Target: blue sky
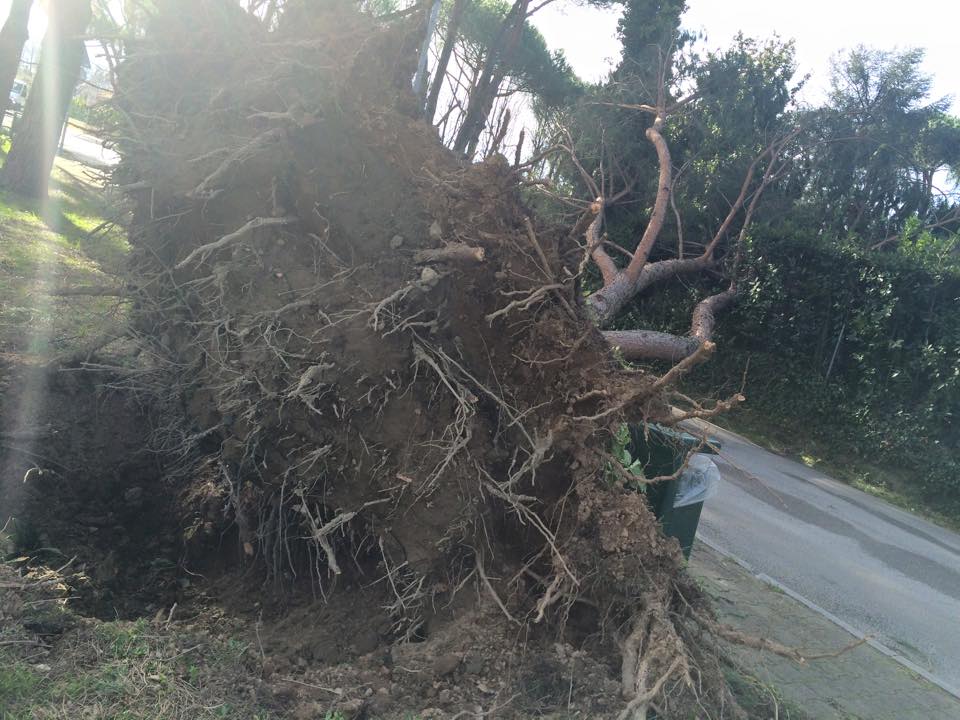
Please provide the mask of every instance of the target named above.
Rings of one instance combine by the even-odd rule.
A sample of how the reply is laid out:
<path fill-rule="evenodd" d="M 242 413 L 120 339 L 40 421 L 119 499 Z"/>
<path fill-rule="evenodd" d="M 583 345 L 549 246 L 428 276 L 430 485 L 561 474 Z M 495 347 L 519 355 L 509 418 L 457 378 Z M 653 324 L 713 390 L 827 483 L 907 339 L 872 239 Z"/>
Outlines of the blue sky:
<path fill-rule="evenodd" d="M 689 9 L 684 18 L 685 28 L 706 32 L 708 47 L 714 48 L 726 46 L 737 32 L 760 39 L 776 35 L 795 40 L 800 73 L 813 74 L 804 98 L 812 102 L 819 100 L 828 84 L 830 59 L 836 52 L 861 44 L 883 49 L 921 47 L 927 51 L 925 70 L 934 77 L 934 94 L 954 96 L 954 112 L 960 112 L 960 57 L 956 37 L 960 22 L 960 0 L 912 0 L 908 3 L 885 0 L 688 0 Z M 616 62 L 620 49 L 615 35 L 618 12 L 579 6 L 572 0 L 562 0 L 542 10 L 535 21 L 552 49 L 563 49 L 574 68 L 585 79 L 597 80 Z"/>

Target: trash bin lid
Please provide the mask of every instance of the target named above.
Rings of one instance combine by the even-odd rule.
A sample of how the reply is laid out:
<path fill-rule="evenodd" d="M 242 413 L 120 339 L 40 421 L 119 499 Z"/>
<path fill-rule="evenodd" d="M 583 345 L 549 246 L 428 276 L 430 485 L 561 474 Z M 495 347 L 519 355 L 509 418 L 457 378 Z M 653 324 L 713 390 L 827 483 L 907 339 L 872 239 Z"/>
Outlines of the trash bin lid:
<path fill-rule="evenodd" d="M 718 491 L 721 475 L 716 464 L 705 453 L 696 453 L 690 459 L 688 466 L 680 475 L 674 499 L 674 507 L 679 508 L 702 503 L 715 495 Z"/>
<path fill-rule="evenodd" d="M 650 432 L 659 435 L 663 440 L 674 443 L 689 449 L 697 448 L 701 443 L 701 437 L 696 436 L 688 432 L 664 426 L 659 424 L 651 423 L 649 427 Z M 709 454 L 716 454 L 716 452 L 721 446 L 719 440 L 714 437 L 708 437 L 706 442 L 698 452 Z"/>

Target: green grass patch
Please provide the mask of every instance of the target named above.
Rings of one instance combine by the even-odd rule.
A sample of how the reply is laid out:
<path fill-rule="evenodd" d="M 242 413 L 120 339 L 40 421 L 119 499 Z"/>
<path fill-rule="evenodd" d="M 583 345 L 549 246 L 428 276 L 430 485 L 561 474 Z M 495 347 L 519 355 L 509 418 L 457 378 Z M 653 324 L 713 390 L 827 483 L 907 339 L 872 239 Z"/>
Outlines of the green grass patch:
<path fill-rule="evenodd" d="M 38 689 L 43 682 L 43 677 L 37 672 L 25 663 L 8 658 L 4 658 L 0 654 L 0 709 L 14 706 L 37 695 Z"/>
<path fill-rule="evenodd" d="M 227 718 L 239 720 L 272 720 L 275 716 L 268 709 L 258 705 L 242 687 L 255 669 L 246 650 L 238 654 L 237 648 L 210 638 L 193 638 L 187 648 L 174 629 L 159 628 L 142 620 L 135 622 L 117 621 L 90 625 L 60 646 L 54 656 L 43 660 L 44 665 L 30 665 L 13 657 L 9 651 L 0 652 L 0 719 L 11 720 L 43 718 L 88 717 L 134 720 L 157 720 L 174 717 L 189 717 L 204 720 Z"/>
<path fill-rule="evenodd" d="M 129 249 L 123 230 L 105 220 L 117 213 L 103 189 L 87 176 L 83 165 L 59 158 L 52 178 L 50 197 L 42 202 L 0 192 L 0 352 L 24 353 L 45 356 L 83 347 L 85 341 L 123 320 L 124 308 L 114 297 L 56 297 L 49 294 L 50 289 L 116 284 Z"/>

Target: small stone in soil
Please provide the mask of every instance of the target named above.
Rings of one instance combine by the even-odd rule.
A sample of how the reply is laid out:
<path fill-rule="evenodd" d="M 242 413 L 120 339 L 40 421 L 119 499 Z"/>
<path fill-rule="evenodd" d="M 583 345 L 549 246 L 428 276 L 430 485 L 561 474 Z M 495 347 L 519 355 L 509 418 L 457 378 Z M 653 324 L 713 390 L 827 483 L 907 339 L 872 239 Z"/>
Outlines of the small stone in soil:
<path fill-rule="evenodd" d="M 435 674 L 439 676 L 445 676 L 453 673 L 461 663 L 461 656 L 453 653 L 448 653 L 436 657 L 432 664 L 432 668 Z"/>

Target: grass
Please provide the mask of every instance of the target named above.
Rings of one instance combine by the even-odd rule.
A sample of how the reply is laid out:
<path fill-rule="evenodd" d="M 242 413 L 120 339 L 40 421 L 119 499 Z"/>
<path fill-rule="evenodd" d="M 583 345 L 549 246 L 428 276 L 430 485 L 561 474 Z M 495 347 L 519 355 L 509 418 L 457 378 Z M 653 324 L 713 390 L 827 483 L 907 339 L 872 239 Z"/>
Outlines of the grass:
<path fill-rule="evenodd" d="M 105 622 L 80 617 L 70 609 L 70 588 L 60 573 L 34 566 L 27 571 L 19 561 L 0 561 L 0 685 L 0 720 L 72 720 L 79 717 L 94 720 L 279 720 L 283 715 L 277 712 L 272 695 L 259 693 L 260 657 L 249 645 L 234 638 L 213 636 L 193 623 L 168 624 L 165 619 Z M 60 634 L 46 636 L 39 644 L 27 627 L 40 623 L 61 628 Z M 7 528 L 0 530 L 0 557 L 16 549 Z"/>
<path fill-rule="evenodd" d="M 157 720 L 172 718 L 270 720 L 276 716 L 252 700 L 243 680 L 252 674 L 246 653 L 237 655 L 217 640 L 204 639 L 190 647 L 170 633 L 142 620 L 135 622 L 87 623 L 71 637 L 62 641 L 56 655 L 34 664 L 21 660 L 0 646 L 0 716 L 4 720 L 53 719 L 83 717 L 123 720 Z"/>
<path fill-rule="evenodd" d="M 103 190 L 82 164 L 58 157 L 52 178 L 49 199 L 43 203 L 0 192 L 0 352 L 45 356 L 83 346 L 85 339 L 99 335 L 107 325 L 114 325 L 122 320 L 123 308 L 114 298 L 94 297 L 57 298 L 48 294 L 49 289 L 117 283 L 116 275 L 129 249 L 123 231 L 103 223 L 115 212 Z M 7 140 L 0 144 L 0 154 L 5 154 Z"/>
<path fill-rule="evenodd" d="M 960 516 L 935 505 L 918 493 L 910 473 L 905 469 L 875 464 L 846 448 L 812 437 L 796 428 L 786 426 L 752 409 L 744 407 L 713 420 L 716 424 L 745 436 L 757 444 L 778 454 L 798 461 L 829 476 L 948 529 L 960 532 Z"/>
<path fill-rule="evenodd" d="M 741 706 L 747 713 L 750 718 L 777 718 L 781 720 L 809 720 L 809 716 L 804 713 L 801 709 L 783 699 L 777 690 L 749 674 L 745 673 L 731 665 L 724 668 L 724 674 L 732 692 Z"/>

